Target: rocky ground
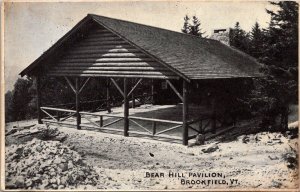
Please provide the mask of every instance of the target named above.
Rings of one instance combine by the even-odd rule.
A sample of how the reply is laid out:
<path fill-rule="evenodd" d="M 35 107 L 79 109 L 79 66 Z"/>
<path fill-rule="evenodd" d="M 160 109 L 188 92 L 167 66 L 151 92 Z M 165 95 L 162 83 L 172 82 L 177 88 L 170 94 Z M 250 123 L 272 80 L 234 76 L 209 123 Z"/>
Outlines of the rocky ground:
<path fill-rule="evenodd" d="M 6 187 L 10 188 L 31 189 L 125 189 L 183 189 L 218 188 L 256 188 L 260 189 L 273 188 L 287 189 L 298 188 L 298 154 L 298 142 L 297 131 L 291 131 L 284 133 L 271 133 L 267 132 L 239 134 L 241 130 L 234 130 L 201 146 L 191 145 L 187 147 L 180 144 L 158 141 L 135 137 L 127 137 L 94 131 L 78 130 L 73 128 L 59 127 L 58 132 L 53 128 L 49 132 L 41 131 L 47 128 L 43 126 L 31 126 L 21 131 L 17 131 L 6 136 Z"/>

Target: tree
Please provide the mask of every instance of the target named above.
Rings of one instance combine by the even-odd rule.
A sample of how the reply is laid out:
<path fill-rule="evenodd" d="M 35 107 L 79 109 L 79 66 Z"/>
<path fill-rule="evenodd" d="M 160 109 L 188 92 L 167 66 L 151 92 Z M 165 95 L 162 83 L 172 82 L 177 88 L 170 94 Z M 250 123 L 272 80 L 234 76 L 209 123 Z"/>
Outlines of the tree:
<path fill-rule="evenodd" d="M 249 53 L 251 55 L 259 60 L 260 60 L 263 55 L 264 46 L 265 40 L 264 34 L 257 21 L 252 28 L 251 32 L 250 33 Z"/>
<path fill-rule="evenodd" d="M 5 122 L 9 122 L 13 121 L 13 118 L 12 113 L 13 115 L 12 100 L 13 95 L 12 91 L 7 91 L 5 95 Z"/>
<path fill-rule="evenodd" d="M 243 30 L 240 27 L 239 21 L 238 23 L 237 21 L 233 29 L 230 29 L 229 38 L 229 42 L 230 46 L 232 46 L 244 52 L 249 53 L 249 34 L 248 34 Z"/>
<path fill-rule="evenodd" d="M 180 30 L 184 33 L 189 34 L 190 30 L 190 26 L 189 21 L 190 19 L 187 14 L 184 18 L 184 24 L 182 29 Z"/>
<path fill-rule="evenodd" d="M 188 34 L 196 36 L 202 37 L 206 38 L 203 35 L 207 32 L 202 32 L 202 29 L 200 28 L 201 24 L 200 20 L 195 16 L 192 17 L 192 23 L 188 22 L 190 21 L 190 18 L 186 15 L 184 18 L 184 26 L 183 24 L 182 32 Z"/>
<path fill-rule="evenodd" d="M 193 25 L 190 26 L 190 32 L 189 34 L 201 37 L 204 37 L 202 36 L 206 33 L 201 31 L 203 30 L 200 28 L 201 24 L 199 20 L 196 16 L 194 16 L 192 17 L 193 21 L 192 20 L 193 24 Z"/>
<path fill-rule="evenodd" d="M 249 103 L 253 111 L 259 113 L 263 118 L 262 126 L 275 127 L 279 124 L 279 128 L 282 130 L 286 130 L 288 126 L 288 122 L 289 104 L 294 101 L 297 101 L 298 90 L 297 88 L 298 82 L 297 78 L 298 72 L 298 3 L 288 1 L 290 2 L 271 2 L 272 5 L 278 6 L 278 11 L 274 12 L 269 10 L 266 11 L 271 15 L 271 20 L 268 28 L 264 30 L 262 48 L 264 50 L 261 56 L 256 55 L 256 57 L 260 57 L 260 61 L 266 65 L 262 69 L 265 74 L 265 78 L 256 79 L 256 89 L 253 91 L 252 96 L 249 100 Z M 251 41 L 252 49 L 260 49 L 261 45 L 257 42 L 259 39 L 252 38 Z M 259 34 L 256 26 L 252 31 L 258 36 Z"/>
<path fill-rule="evenodd" d="M 28 102 L 29 104 L 32 98 L 32 94 L 29 91 L 30 87 L 32 86 L 33 82 L 31 79 L 23 79 L 19 78 L 14 85 L 14 89 L 12 93 L 12 98 L 11 102 L 12 106 L 12 119 L 15 121 L 26 119 L 32 117 L 32 108 L 28 107 Z"/>

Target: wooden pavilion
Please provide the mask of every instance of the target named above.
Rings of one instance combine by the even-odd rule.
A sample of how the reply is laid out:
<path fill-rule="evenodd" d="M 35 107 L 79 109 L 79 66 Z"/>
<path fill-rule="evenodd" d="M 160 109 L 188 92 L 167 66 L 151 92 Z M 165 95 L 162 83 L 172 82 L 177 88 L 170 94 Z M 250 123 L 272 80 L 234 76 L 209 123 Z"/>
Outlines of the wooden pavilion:
<path fill-rule="evenodd" d="M 160 132 L 162 133 L 182 127 L 182 139 L 183 145 L 187 145 L 189 139 L 197 137 L 195 135 L 189 136 L 189 128 L 201 134 L 201 130 L 197 130 L 189 125 L 202 119 L 188 119 L 188 93 L 190 85 L 207 80 L 213 80 L 217 82 L 245 79 L 260 76 L 258 70 L 260 66 L 252 57 L 225 45 L 216 40 L 206 39 L 172 31 L 135 23 L 96 15 L 89 14 L 31 64 L 20 73 L 21 77 L 25 75 L 35 77 L 37 88 L 37 96 L 38 118 L 39 123 L 60 123 L 72 116 L 76 116 L 76 126 L 79 130 L 82 126 L 81 118 L 86 115 L 98 115 L 80 110 L 80 94 L 91 78 L 98 78 L 104 81 L 111 81 L 123 97 L 124 109 L 124 116 L 118 116 L 115 122 L 123 120 L 124 126 L 123 132 L 124 136 L 128 136 L 130 132 L 129 122 L 137 123 L 136 120 L 153 121 L 153 131 L 146 135 L 158 135 L 155 129 L 155 123 L 170 123 L 176 125 Z M 140 84 L 143 79 L 158 79 L 166 82 L 182 102 L 182 121 L 174 121 L 158 119 L 135 117 L 129 116 L 129 97 Z M 47 107 L 43 107 L 41 101 L 40 79 L 47 76 L 56 77 L 63 77 L 74 92 L 76 99 L 76 110 L 72 110 Z M 95 122 L 88 118 L 89 122 L 100 129 L 110 129 L 103 125 L 103 115 L 99 115 L 100 123 Z M 57 111 L 68 113 L 64 118 L 59 119 L 53 116 L 49 111 Z M 136 83 L 129 90 L 128 79 L 137 79 Z M 47 114 L 51 119 L 42 119 L 42 113 Z M 123 89 L 117 80 L 123 79 Z M 141 125 L 142 129 L 148 130 Z M 105 115 L 113 117 L 115 115 Z"/>

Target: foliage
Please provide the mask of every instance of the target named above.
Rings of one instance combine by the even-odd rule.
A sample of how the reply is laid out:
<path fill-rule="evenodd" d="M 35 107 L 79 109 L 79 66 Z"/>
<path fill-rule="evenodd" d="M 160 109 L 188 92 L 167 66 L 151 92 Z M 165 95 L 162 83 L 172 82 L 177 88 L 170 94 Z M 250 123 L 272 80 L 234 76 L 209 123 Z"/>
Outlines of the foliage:
<path fill-rule="evenodd" d="M 201 24 L 200 20 L 195 16 L 192 17 L 192 23 L 190 23 L 190 19 L 187 14 L 184 18 L 184 23 L 183 27 L 181 31 L 184 33 L 196 36 L 203 37 L 205 38 L 204 35 L 206 32 L 202 32 L 202 29 L 200 28 Z"/>
<path fill-rule="evenodd" d="M 297 102 L 298 89 L 297 88 L 298 82 L 297 78 L 298 74 L 298 4 L 295 2 L 271 2 L 272 5 L 278 6 L 279 10 L 276 12 L 266 10 L 271 16 L 271 20 L 268 28 L 263 30 L 259 30 L 259 25 L 255 24 L 251 33 L 250 54 L 258 59 L 260 62 L 266 64 L 262 69 L 265 76 L 264 78 L 255 79 L 256 88 L 252 93 L 248 100 L 248 103 L 253 113 L 263 116 L 262 127 L 269 127 L 269 129 L 273 129 L 278 128 L 286 131 L 288 123 L 289 104 L 292 102 Z"/>
<path fill-rule="evenodd" d="M 35 112 L 33 108 L 28 105 L 31 102 L 32 98 L 32 93 L 30 92 L 30 88 L 34 82 L 30 79 L 23 79 L 19 78 L 16 82 L 14 86 L 14 90 L 11 92 L 6 93 L 6 108 L 7 106 L 6 120 L 11 121 L 15 121 L 20 120 L 27 119 L 33 116 Z"/>
<path fill-rule="evenodd" d="M 8 91 L 5 95 L 5 122 L 9 122 L 13 121 L 13 117 L 12 116 L 13 112 L 12 101 L 13 95 L 12 91 Z"/>
<path fill-rule="evenodd" d="M 249 53 L 249 34 L 245 32 L 245 31 L 240 28 L 240 26 L 239 22 L 236 22 L 235 27 L 232 29 L 230 29 L 229 36 L 229 42 L 230 46 L 232 46 L 238 49 L 247 53 Z"/>

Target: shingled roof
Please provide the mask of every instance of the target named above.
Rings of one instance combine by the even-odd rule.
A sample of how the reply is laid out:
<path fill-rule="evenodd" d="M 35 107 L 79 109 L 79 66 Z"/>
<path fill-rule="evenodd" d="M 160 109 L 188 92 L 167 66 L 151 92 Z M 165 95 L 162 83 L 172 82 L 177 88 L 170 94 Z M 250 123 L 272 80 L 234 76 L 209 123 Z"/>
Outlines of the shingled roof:
<path fill-rule="evenodd" d="M 218 41 L 194 36 L 154 27 L 135 23 L 96 15 L 89 15 L 80 22 L 81 28 L 84 27 L 84 24 L 87 20 L 92 21 L 112 32 L 153 58 L 180 76 L 188 80 L 195 79 L 237 78 L 254 77 L 260 76 L 259 69 L 260 65 L 255 59 L 248 55 L 225 45 Z M 50 54 L 59 46 L 54 45 L 39 58 L 19 74 L 26 75 L 32 70 L 38 66 L 42 65 L 45 58 L 53 56 Z M 66 35 L 56 43 L 61 45 L 68 36 L 69 35 Z M 75 26 L 69 33 L 76 31 L 79 27 Z"/>

